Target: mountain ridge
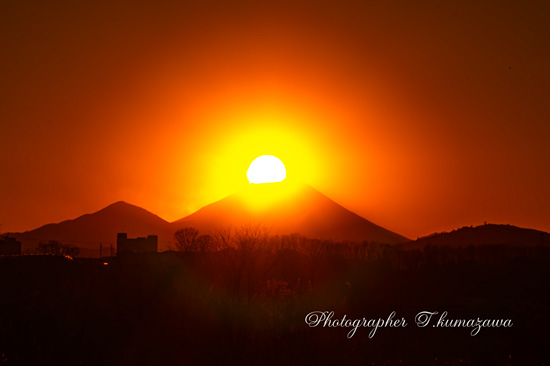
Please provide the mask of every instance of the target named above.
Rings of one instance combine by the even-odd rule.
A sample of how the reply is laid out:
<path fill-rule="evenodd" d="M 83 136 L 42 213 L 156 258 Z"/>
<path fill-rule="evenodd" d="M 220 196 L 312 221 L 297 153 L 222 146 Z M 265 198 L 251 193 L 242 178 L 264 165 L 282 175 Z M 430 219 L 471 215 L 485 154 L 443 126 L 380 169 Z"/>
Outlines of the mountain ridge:
<path fill-rule="evenodd" d="M 280 182 L 273 185 L 254 185 L 205 206 L 193 213 L 173 222 L 169 222 L 143 208 L 124 201 L 117 201 L 97 211 L 59 222 L 46 224 L 32 230 L 10 234 L 23 242 L 23 247 L 31 248 L 42 241 L 55 240 L 69 244 L 77 244 L 84 249 L 96 250 L 101 242 L 106 245 L 116 243 L 116 233 L 125 232 L 131 237 L 157 235 L 159 239 L 159 250 L 171 249 L 174 242 L 173 235 L 177 229 L 189 226 L 196 227 L 202 234 L 212 234 L 217 230 L 228 226 L 241 227 L 252 222 L 263 224 L 272 230 L 271 234 L 289 234 L 298 233 L 308 237 L 338 241 L 347 240 L 360 240 L 388 242 L 394 244 L 410 240 L 374 224 L 349 210 L 307 185 L 301 185 L 298 194 L 291 197 L 284 194 L 275 194 L 278 188 L 286 186 Z M 275 189 L 266 196 L 275 196 L 271 206 L 263 210 L 251 210 L 244 203 L 252 197 L 252 201 L 261 198 L 265 190 Z M 305 227 L 310 229 L 301 230 Z"/>
<path fill-rule="evenodd" d="M 22 241 L 24 248 L 32 248 L 42 241 L 57 240 L 63 243 L 76 245 L 89 251 L 99 251 L 99 243 L 116 245 L 116 233 L 125 232 L 131 237 L 158 235 L 160 251 L 172 249 L 175 231 L 184 227 L 195 227 L 202 234 L 213 234 L 218 229 L 229 227 L 239 228 L 248 224 L 258 224 L 266 226 L 272 235 L 292 234 L 296 233 L 314 239 L 321 239 L 339 241 L 372 241 L 391 244 L 401 244 L 413 249 L 428 246 L 456 246 L 479 245 L 523 245 L 530 246 L 550 243 L 550 234 L 542 231 L 517 227 L 512 225 L 500 225 L 492 224 L 475 227 L 465 227 L 449 232 L 437 233 L 411 240 L 375 224 L 342 206 L 313 188 L 303 184 L 298 190 L 298 194 L 289 197 L 277 196 L 276 191 L 268 191 L 277 186 L 253 185 L 247 189 L 235 193 L 201 208 L 193 213 L 173 222 L 169 222 L 141 207 L 122 201 L 115 202 L 95 212 L 81 215 L 75 218 L 44 225 L 32 230 L 8 234 Z M 271 197 L 272 201 L 264 207 L 255 207 L 255 198 L 261 198 L 265 196 Z"/>

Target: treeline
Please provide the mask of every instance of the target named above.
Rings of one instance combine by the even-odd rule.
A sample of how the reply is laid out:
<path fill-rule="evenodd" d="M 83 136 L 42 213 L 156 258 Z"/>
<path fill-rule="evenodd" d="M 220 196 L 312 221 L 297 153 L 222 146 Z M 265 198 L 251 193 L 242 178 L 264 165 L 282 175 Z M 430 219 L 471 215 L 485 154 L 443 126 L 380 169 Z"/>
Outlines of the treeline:
<path fill-rule="evenodd" d="M 39 242 L 37 247 L 35 248 L 25 250 L 24 255 L 46 255 L 63 256 L 67 256 L 73 258 L 80 254 L 80 248 L 74 245 L 67 244 L 63 244 L 56 240 L 50 240 L 46 242 Z"/>
<path fill-rule="evenodd" d="M 283 235 L 270 235 L 266 228 L 250 225 L 237 230 L 229 228 L 218 230 L 212 235 L 201 235 L 197 229 L 190 227 L 178 230 L 175 234 L 176 245 L 172 249 L 176 251 L 188 253 L 206 253 L 226 250 L 230 249 L 245 252 L 260 250 L 276 253 L 282 251 L 292 251 L 311 258 L 321 258 L 331 256 L 339 256 L 348 260 L 357 260 L 367 262 L 385 262 L 393 268 L 400 269 L 416 269 L 426 265 L 439 265 L 450 263 L 473 262 L 491 264 L 504 264 L 516 258 L 532 258 L 550 262 L 550 246 L 544 245 L 530 246 L 501 244 L 497 245 L 434 246 L 428 244 L 421 248 L 411 247 L 408 243 L 393 245 L 377 242 L 339 242 L 330 240 L 310 239 L 299 234 Z"/>

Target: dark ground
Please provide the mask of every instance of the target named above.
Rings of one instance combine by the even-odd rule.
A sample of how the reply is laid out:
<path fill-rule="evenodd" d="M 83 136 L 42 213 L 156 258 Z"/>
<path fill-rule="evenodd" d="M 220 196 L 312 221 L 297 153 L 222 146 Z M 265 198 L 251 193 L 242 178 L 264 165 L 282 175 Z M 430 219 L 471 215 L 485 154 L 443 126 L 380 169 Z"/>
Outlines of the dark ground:
<path fill-rule="evenodd" d="M 0 365 L 111 365 L 278 364 L 447 365 L 549 365 L 550 251 L 545 247 L 521 250 L 505 247 L 489 247 L 444 250 L 404 251 L 387 247 L 366 255 L 332 252 L 305 252 L 293 249 L 267 250 L 226 249 L 219 252 L 130 255 L 104 260 L 74 259 L 52 256 L 0 257 Z M 310 311 L 334 310 L 336 318 L 385 318 L 394 310 L 410 324 L 404 328 L 380 328 L 372 339 L 368 338 L 369 329 L 360 327 L 351 339 L 346 338 L 349 328 L 309 328 L 303 319 Z M 483 318 L 512 319 L 512 328 L 482 328 L 478 335 L 470 337 L 470 328 L 418 328 L 413 320 L 419 311 L 449 311 L 449 318 Z"/>

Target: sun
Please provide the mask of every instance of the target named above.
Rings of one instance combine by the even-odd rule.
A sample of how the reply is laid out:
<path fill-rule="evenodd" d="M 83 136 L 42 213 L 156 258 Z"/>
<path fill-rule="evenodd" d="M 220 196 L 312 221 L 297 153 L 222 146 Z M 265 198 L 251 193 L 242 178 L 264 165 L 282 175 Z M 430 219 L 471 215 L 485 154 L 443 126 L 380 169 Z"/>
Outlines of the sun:
<path fill-rule="evenodd" d="M 253 160 L 247 171 L 247 175 L 248 181 L 252 184 L 271 183 L 283 181 L 286 177 L 286 170 L 282 161 L 273 155 L 262 155 Z"/>

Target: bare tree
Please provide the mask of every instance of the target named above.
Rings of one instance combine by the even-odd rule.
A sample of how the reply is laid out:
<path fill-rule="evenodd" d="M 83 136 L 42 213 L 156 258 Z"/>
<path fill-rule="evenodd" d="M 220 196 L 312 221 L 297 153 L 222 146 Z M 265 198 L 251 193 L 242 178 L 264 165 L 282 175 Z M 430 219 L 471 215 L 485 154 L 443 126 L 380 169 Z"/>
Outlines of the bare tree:
<path fill-rule="evenodd" d="M 202 252 L 209 252 L 214 250 L 215 249 L 214 240 L 212 236 L 208 235 L 201 235 L 196 238 L 197 246 L 198 250 Z"/>
<path fill-rule="evenodd" d="M 233 247 L 234 246 L 232 234 L 232 230 L 231 226 L 230 226 L 216 230 L 213 237 L 214 244 L 217 250 L 221 250 Z"/>
<path fill-rule="evenodd" d="M 199 250 L 199 243 L 198 239 L 199 237 L 199 233 L 197 229 L 190 227 L 185 227 L 187 228 L 180 229 L 175 232 L 174 237 L 176 241 L 176 247 L 178 251 L 185 252 L 191 252 Z"/>
<path fill-rule="evenodd" d="M 236 245 L 238 249 L 244 252 L 251 252 L 258 249 L 264 249 L 268 241 L 269 235 L 269 230 L 263 226 L 259 225 L 248 224 L 243 226 L 236 234 Z"/>
<path fill-rule="evenodd" d="M 42 242 L 39 243 L 36 252 L 41 255 L 58 255 L 63 256 L 67 255 L 73 257 L 77 256 L 80 252 L 80 249 L 78 247 L 70 245 L 62 245 L 59 241 L 51 240 L 46 243 Z"/>

